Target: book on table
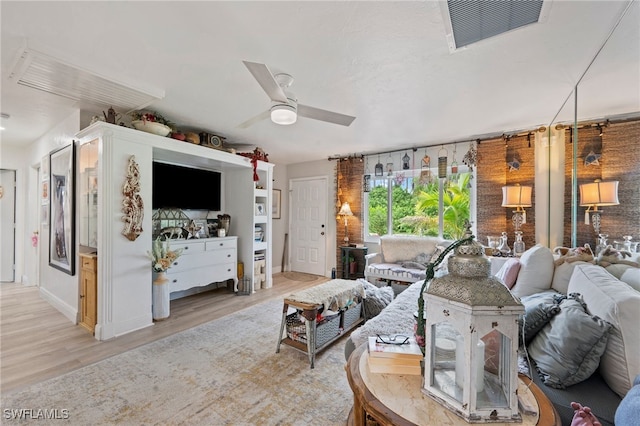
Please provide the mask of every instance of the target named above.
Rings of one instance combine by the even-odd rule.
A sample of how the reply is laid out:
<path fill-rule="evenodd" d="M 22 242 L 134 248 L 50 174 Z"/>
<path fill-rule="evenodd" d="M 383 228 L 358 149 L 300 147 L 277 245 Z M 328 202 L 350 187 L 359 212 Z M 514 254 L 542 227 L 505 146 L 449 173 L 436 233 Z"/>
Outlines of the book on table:
<path fill-rule="evenodd" d="M 419 362 L 423 357 L 423 354 L 414 337 L 409 337 L 393 335 L 391 336 L 380 335 L 378 336 L 368 336 L 368 347 L 369 357 L 416 360 Z"/>
<path fill-rule="evenodd" d="M 370 372 L 375 373 L 414 375 L 422 375 L 421 362 L 423 356 L 422 351 L 413 338 L 406 338 L 403 336 L 398 340 L 398 336 L 379 336 L 368 338 L 368 365 Z"/>

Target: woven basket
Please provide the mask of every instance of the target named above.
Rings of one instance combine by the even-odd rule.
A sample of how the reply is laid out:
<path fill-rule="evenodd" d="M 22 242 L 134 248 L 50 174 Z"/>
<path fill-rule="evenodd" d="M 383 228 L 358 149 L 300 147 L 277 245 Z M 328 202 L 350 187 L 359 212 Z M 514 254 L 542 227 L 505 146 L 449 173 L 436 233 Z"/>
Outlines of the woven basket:
<path fill-rule="evenodd" d="M 343 329 L 346 330 L 356 323 L 361 317 L 362 307 L 362 303 L 358 303 L 343 312 Z"/>
<path fill-rule="evenodd" d="M 322 346 L 340 334 L 340 325 L 341 315 L 338 314 L 325 319 L 316 325 L 316 349 Z M 306 324 L 298 318 L 298 313 L 295 312 L 286 316 L 286 325 L 287 337 L 295 341 L 298 341 L 307 344 Z"/>

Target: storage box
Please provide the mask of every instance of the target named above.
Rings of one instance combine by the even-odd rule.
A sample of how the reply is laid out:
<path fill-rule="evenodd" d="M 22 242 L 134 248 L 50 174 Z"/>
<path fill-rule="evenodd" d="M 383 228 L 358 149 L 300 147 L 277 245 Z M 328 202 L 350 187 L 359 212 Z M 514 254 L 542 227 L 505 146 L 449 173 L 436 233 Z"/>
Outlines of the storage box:
<path fill-rule="evenodd" d="M 340 334 L 341 313 L 333 316 L 326 318 L 316 325 L 316 349 L 321 347 Z M 295 312 L 286 316 L 286 322 L 287 337 L 295 341 L 298 341 L 307 344 L 306 324 L 299 319 L 298 312 Z"/>
<path fill-rule="evenodd" d="M 358 302 L 357 304 L 342 312 L 343 320 L 343 327 L 342 325 L 343 330 L 347 330 L 353 325 L 361 318 L 362 314 L 362 310 L 363 304 Z"/>

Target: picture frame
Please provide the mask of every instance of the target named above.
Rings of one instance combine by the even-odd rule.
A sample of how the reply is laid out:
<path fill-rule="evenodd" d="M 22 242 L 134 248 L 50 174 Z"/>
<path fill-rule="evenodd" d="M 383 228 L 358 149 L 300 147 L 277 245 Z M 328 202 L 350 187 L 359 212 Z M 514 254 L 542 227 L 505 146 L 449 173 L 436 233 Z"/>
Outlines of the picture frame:
<path fill-rule="evenodd" d="M 74 143 L 50 152 L 49 158 L 49 265 L 70 275 L 75 275 L 75 154 Z"/>
<path fill-rule="evenodd" d="M 266 211 L 265 204 L 263 203 L 256 203 L 255 206 L 255 215 L 260 216 L 266 215 Z"/>
<path fill-rule="evenodd" d="M 272 218 L 275 219 L 281 219 L 281 190 L 279 189 L 273 189 L 272 192 Z"/>

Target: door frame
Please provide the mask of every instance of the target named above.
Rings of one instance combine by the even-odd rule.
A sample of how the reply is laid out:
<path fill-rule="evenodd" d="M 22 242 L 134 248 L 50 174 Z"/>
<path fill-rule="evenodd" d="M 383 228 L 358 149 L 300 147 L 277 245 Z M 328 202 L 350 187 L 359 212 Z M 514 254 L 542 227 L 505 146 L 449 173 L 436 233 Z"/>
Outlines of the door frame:
<path fill-rule="evenodd" d="M 5 215 L 0 215 L 1 219 L 1 224 L 2 230 L 0 234 L 2 235 L 4 259 L 6 259 L 6 250 L 10 244 L 4 244 L 5 238 L 12 241 L 10 252 L 11 252 L 11 264 L 10 268 L 12 279 L 8 281 L 3 279 L 4 277 L 0 276 L 0 282 L 16 282 L 16 207 L 17 209 L 16 203 L 17 173 L 15 169 L 10 169 L 2 168 L 0 171 L 4 178 L 0 180 L 3 184 L 3 193 L 2 198 L 12 199 L 12 206 L 11 217 L 5 217 Z M 5 173 L 6 173 L 10 180 L 11 185 L 9 186 L 4 177 Z M 3 274 L 7 273 L 3 270 Z"/>
<path fill-rule="evenodd" d="M 328 211 L 330 205 L 329 203 L 330 197 L 328 181 L 328 177 L 324 175 L 317 176 L 302 177 L 294 178 L 290 178 L 288 184 L 288 198 L 289 202 L 288 209 L 288 226 L 287 228 L 289 237 L 291 239 L 292 231 L 292 221 L 295 201 L 291 195 L 294 182 L 310 181 L 317 180 L 322 181 L 326 198 L 326 208 L 324 212 L 325 233 L 324 244 L 324 250 L 325 256 L 323 268 L 324 272 L 324 276 L 329 276 L 330 273 L 326 266 L 330 264 L 328 261 L 332 255 L 329 249 L 329 244 L 327 243 L 331 238 L 331 242 L 335 240 L 335 230 L 333 226 L 330 226 Z M 286 260 L 287 266 L 287 270 L 291 271 L 291 251 L 292 244 L 290 239 L 288 246 Z"/>

